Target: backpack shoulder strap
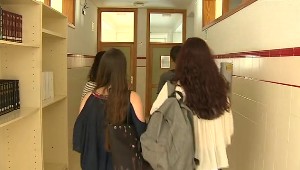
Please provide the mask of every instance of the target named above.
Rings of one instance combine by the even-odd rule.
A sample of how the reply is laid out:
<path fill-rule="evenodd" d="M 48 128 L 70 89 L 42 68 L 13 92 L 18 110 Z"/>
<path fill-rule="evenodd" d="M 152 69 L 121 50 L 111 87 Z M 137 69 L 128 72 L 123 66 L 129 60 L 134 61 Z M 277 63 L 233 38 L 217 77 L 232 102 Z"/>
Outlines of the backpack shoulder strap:
<path fill-rule="evenodd" d="M 169 80 L 167 83 L 168 94 L 168 98 L 173 97 L 177 99 L 177 96 L 175 95 L 179 95 L 180 99 L 177 100 L 181 103 L 183 103 L 183 93 L 179 91 L 176 91 L 176 87 L 177 85 L 172 84 Z"/>
<path fill-rule="evenodd" d="M 169 97 L 176 97 L 175 89 L 177 87 L 169 81 L 167 81 L 168 96 Z"/>

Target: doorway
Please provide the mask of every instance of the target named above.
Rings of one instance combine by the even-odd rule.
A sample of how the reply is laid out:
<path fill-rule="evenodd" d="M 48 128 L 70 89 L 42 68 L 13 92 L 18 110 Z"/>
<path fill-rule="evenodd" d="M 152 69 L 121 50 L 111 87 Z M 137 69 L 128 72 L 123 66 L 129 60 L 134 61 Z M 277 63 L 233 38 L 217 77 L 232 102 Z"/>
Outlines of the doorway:
<path fill-rule="evenodd" d="M 109 8 L 99 8 L 98 11 L 98 51 L 103 51 L 107 50 L 111 48 L 116 48 L 120 50 L 125 54 L 127 62 L 127 69 L 128 79 L 130 86 L 131 91 L 136 89 L 136 66 L 137 44 L 137 34 L 136 36 L 137 28 L 137 9 L 133 9 Z"/>
<path fill-rule="evenodd" d="M 185 41 L 186 37 L 186 10 L 179 10 L 157 9 L 148 9 L 147 12 L 147 61 L 147 73 L 146 96 L 146 117 L 149 117 L 150 110 L 153 103 L 157 96 L 157 90 L 159 79 L 161 74 L 167 71 L 175 68 L 175 64 L 170 61 L 170 51 L 172 47 L 176 45 L 181 45 Z M 165 67 L 163 63 L 166 58 L 167 60 L 167 64 Z"/>

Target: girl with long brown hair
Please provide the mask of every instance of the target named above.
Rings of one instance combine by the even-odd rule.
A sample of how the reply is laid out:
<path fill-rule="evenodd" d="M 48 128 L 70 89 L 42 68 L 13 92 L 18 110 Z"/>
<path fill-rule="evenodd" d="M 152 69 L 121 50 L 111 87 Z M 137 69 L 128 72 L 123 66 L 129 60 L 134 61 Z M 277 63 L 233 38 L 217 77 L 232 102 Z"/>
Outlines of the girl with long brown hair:
<path fill-rule="evenodd" d="M 173 81 L 176 85 L 176 90 L 183 93 L 183 99 L 185 103 L 194 113 L 193 123 L 194 127 L 195 151 L 195 158 L 199 160 L 199 164 L 196 168 L 196 170 L 216 170 L 221 168 L 225 168 L 229 166 L 227 157 L 226 148 L 231 142 L 231 137 L 233 133 L 233 120 L 228 97 L 228 91 L 229 89 L 227 83 L 220 73 L 214 61 L 210 50 L 205 41 L 199 38 L 189 38 L 184 44 L 181 49 L 180 55 L 177 59 L 175 73 L 175 77 Z M 151 113 L 158 109 L 167 97 L 167 85 L 165 85 L 152 106 Z"/>
<path fill-rule="evenodd" d="M 97 85 L 94 91 L 86 95 L 81 102 L 80 110 L 80 114 L 76 122 L 74 130 L 73 149 L 81 153 L 81 165 L 83 170 L 112 170 L 113 168 L 112 155 L 106 146 L 110 144 L 107 135 L 108 124 L 119 125 L 125 122 L 132 124 L 136 131 L 138 137 L 145 131 L 146 127 L 141 99 L 137 93 L 129 91 L 126 70 L 126 59 L 124 55 L 120 50 L 113 48 L 105 52 L 100 62 L 96 80 Z"/>

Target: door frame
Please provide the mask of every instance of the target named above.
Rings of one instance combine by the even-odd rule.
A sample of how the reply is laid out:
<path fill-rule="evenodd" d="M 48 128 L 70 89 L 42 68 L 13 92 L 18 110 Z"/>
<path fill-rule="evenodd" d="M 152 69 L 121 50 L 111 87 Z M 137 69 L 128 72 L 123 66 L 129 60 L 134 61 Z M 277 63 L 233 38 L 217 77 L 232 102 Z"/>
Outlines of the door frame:
<path fill-rule="evenodd" d="M 147 45 L 146 52 L 146 96 L 145 110 L 146 116 L 147 118 L 149 115 L 152 103 L 151 104 L 152 98 L 152 86 L 153 88 L 152 81 L 152 52 L 151 48 L 156 47 L 170 47 L 181 44 L 183 43 L 166 43 L 150 42 L 150 14 L 155 13 L 160 13 L 158 14 L 165 13 L 177 13 L 182 14 L 182 41 L 184 42 L 186 39 L 186 25 L 187 13 L 186 15 L 187 10 L 179 9 L 147 9 L 147 32 L 146 41 Z"/>
<path fill-rule="evenodd" d="M 107 46 L 116 46 L 131 47 L 132 53 L 133 51 L 131 58 L 131 67 L 132 75 L 129 76 L 133 76 L 133 85 L 132 90 L 136 90 L 136 82 L 137 62 L 137 35 L 138 15 L 138 9 L 134 8 L 98 8 L 98 13 L 97 36 L 97 48 L 98 52 L 101 51 L 102 47 Z M 134 42 L 102 42 L 101 39 L 101 13 L 103 12 L 134 12 Z"/>

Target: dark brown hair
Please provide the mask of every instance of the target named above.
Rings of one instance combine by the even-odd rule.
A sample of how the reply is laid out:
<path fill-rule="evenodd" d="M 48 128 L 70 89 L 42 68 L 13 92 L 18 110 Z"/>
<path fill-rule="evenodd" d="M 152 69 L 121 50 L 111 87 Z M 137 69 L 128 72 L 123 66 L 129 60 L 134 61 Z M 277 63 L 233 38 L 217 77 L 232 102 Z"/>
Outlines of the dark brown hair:
<path fill-rule="evenodd" d="M 176 62 L 176 60 L 180 52 L 181 46 L 179 45 L 175 45 L 177 46 L 173 46 L 170 51 L 170 56 L 173 62 Z"/>
<path fill-rule="evenodd" d="M 97 75 L 99 64 L 103 55 L 105 52 L 106 51 L 101 51 L 97 53 L 95 57 L 94 61 L 89 73 L 88 77 L 89 81 L 95 82 L 96 81 Z"/>
<path fill-rule="evenodd" d="M 176 75 L 175 80 L 179 81 L 184 90 L 186 94 L 186 103 L 195 113 L 199 118 L 210 120 L 217 118 L 222 115 L 224 111 L 228 111 L 230 106 L 227 98 L 228 86 L 225 80 L 220 74 L 216 65 L 212 57 L 211 51 L 205 41 L 199 38 L 190 38 L 186 41 L 181 49 L 181 53 L 177 59 L 176 70 L 175 68 Z"/>
<path fill-rule="evenodd" d="M 96 81 L 97 85 L 96 89 L 103 88 L 108 91 L 108 98 L 106 102 L 105 113 L 106 111 L 106 119 L 108 123 L 113 124 L 118 124 L 123 122 L 126 118 L 128 112 L 129 104 L 129 94 L 127 80 L 127 76 L 126 69 L 127 65 L 125 55 L 118 49 L 112 48 L 105 52 L 100 62 L 100 65 L 98 70 L 97 77 Z"/>

